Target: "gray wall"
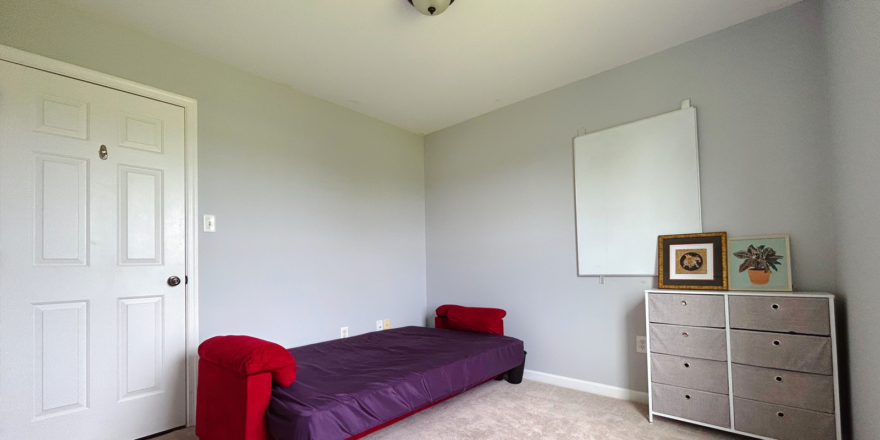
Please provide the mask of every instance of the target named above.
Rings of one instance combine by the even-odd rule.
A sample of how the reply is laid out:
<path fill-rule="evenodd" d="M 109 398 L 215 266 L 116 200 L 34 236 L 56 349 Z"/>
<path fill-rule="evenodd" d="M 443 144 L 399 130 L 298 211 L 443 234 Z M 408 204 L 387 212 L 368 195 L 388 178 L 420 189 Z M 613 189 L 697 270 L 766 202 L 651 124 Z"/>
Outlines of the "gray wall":
<path fill-rule="evenodd" d="M 426 177 L 429 310 L 444 303 L 507 308 L 506 332 L 524 340 L 529 352 L 528 369 L 642 391 L 647 389 L 645 355 L 635 354 L 635 335 L 645 335 L 643 290 L 655 286 L 656 278 L 609 278 L 604 286 L 595 278 L 577 278 L 572 160 L 572 140 L 582 126 L 590 132 L 674 110 L 688 97 L 698 109 L 704 224 L 705 231 L 727 231 L 733 236 L 778 233 L 791 233 L 795 289 L 833 290 L 835 269 L 826 256 L 834 254 L 831 207 L 832 197 L 826 109 L 824 63 L 818 11 L 814 3 L 799 4 L 493 112 L 426 136 Z"/>
<path fill-rule="evenodd" d="M 880 271 L 877 266 L 880 261 L 880 3 L 876 0 L 827 0 L 822 4 L 828 54 L 835 188 L 834 205 L 837 245 L 837 286 L 843 302 L 847 337 L 840 340 L 848 348 L 849 378 L 851 398 L 853 439 L 873 439 L 880 438 L 880 362 L 880 291 Z"/>
<path fill-rule="evenodd" d="M 257 77 L 149 37 L 93 18 L 69 7 L 33 0 L 3 0 L 0 4 L 0 43 L 199 99 L 199 157 L 201 213 L 217 215 L 218 233 L 201 235 L 201 338 L 222 334 L 251 334 L 291 346 L 339 337 L 340 326 L 349 326 L 352 335 L 374 330 L 376 319 L 390 318 L 395 326 L 423 324 L 425 311 L 425 257 L 423 137 Z"/>
<path fill-rule="evenodd" d="M 0 43 L 200 99 L 200 167 L 202 212 L 218 215 L 218 233 L 202 235 L 202 338 L 229 333 L 255 334 L 291 346 L 337 337 L 339 326 L 349 325 L 353 334 L 371 331 L 375 320 L 389 317 L 397 327 L 425 322 L 425 207 L 427 211 L 428 306 L 453 303 L 507 308 L 507 332 L 527 341 L 530 369 L 632 389 L 645 390 L 645 358 L 634 353 L 634 336 L 644 334 L 642 291 L 657 282 L 649 278 L 610 278 L 605 285 L 576 275 L 571 147 L 578 128 L 593 131 L 673 110 L 681 99 L 691 98 L 699 113 L 705 230 L 727 230 L 732 236 L 784 232 L 792 234 L 796 290 L 839 290 L 849 352 L 854 438 L 874 438 L 880 430 L 880 384 L 877 379 L 880 297 L 873 286 L 880 285 L 880 203 L 879 80 L 880 3 L 872 0 L 831 1 L 802 3 L 429 135 L 424 157 L 421 137 L 72 9 L 46 1 L 4 0 L 0 4 Z"/>

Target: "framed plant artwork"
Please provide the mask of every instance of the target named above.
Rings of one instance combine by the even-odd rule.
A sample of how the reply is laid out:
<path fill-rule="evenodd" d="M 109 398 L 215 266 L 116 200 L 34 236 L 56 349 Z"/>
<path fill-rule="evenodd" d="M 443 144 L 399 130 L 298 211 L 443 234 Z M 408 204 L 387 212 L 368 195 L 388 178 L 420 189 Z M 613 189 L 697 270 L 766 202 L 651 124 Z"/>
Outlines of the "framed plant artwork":
<path fill-rule="evenodd" d="M 731 290 L 792 291 L 791 259 L 790 254 L 790 239 L 788 235 L 769 235 L 749 237 L 733 238 L 728 239 L 728 252 L 731 263 L 729 272 L 730 286 Z"/>
<path fill-rule="evenodd" d="M 658 239 L 659 289 L 691 289 L 728 290 L 728 241 L 726 232 L 660 236 Z"/>

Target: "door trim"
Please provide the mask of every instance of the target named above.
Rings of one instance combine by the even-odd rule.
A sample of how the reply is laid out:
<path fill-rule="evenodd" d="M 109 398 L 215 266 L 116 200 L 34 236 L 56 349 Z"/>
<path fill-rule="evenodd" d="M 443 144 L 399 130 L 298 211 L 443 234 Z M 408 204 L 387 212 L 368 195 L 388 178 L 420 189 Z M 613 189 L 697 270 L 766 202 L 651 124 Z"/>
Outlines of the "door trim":
<path fill-rule="evenodd" d="M 199 331 L 198 312 L 199 303 L 198 228 L 197 214 L 198 208 L 197 100 L 71 64 L 27 52 L 0 44 L 0 60 L 60 75 L 175 105 L 184 109 L 185 115 L 185 178 L 186 224 L 185 228 L 186 242 L 186 274 L 188 281 L 186 288 L 186 388 L 187 426 L 193 426 L 195 422 L 195 410 L 196 402 Z"/>

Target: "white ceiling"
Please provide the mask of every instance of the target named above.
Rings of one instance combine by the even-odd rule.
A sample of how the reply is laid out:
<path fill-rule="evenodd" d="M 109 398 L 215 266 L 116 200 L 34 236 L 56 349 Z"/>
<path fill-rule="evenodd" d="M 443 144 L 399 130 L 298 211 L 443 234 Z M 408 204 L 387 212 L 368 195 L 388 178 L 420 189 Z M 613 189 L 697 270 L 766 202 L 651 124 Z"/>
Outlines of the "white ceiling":
<path fill-rule="evenodd" d="M 792 4 L 797 0 L 458 0 L 443 16 L 426 17 L 402 0 L 60 0 L 68 4 L 231 65 L 417 133 L 430 133 L 538 94 L 568 84 Z"/>

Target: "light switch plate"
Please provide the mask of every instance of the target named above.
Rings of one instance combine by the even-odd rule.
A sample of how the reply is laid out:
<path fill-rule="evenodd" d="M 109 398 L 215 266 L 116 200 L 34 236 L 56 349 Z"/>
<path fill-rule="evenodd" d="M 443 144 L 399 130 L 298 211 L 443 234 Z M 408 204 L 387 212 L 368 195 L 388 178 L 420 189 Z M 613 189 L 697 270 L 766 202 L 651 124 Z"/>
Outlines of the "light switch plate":
<path fill-rule="evenodd" d="M 215 232 L 216 230 L 216 223 L 215 216 L 213 215 L 204 215 L 204 232 Z"/>
<path fill-rule="evenodd" d="M 391 328 L 391 323 L 390 319 L 385 319 L 384 322 L 384 329 L 386 329 L 386 330 Z"/>

